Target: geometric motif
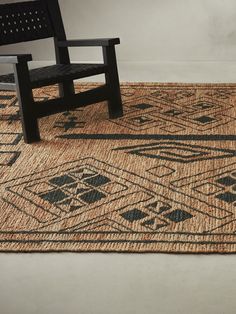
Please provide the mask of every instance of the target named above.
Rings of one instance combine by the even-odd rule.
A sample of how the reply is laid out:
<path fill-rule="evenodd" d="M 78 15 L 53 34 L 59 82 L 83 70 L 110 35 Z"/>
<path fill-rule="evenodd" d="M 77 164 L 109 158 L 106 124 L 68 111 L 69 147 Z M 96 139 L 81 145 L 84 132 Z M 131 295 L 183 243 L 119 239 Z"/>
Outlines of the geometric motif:
<path fill-rule="evenodd" d="M 115 148 L 114 150 L 118 151 L 122 150 L 129 154 L 150 158 L 159 159 L 169 161 L 184 163 L 190 163 L 202 160 L 219 159 L 219 158 L 234 157 L 236 156 L 236 151 L 228 149 L 221 149 L 203 146 L 196 145 L 192 145 L 180 142 L 164 141 L 157 141 L 149 144 L 131 146 Z"/>
<path fill-rule="evenodd" d="M 158 127 L 161 130 L 167 133 L 177 133 L 188 129 L 203 132 L 217 128 L 220 126 L 233 122 L 236 118 L 230 114 L 226 114 L 229 110 L 233 108 L 232 104 L 223 102 L 222 100 L 214 99 L 204 96 L 196 97 L 194 92 L 180 92 L 177 96 L 175 91 L 174 95 L 159 91 L 149 96 L 147 96 L 126 102 L 124 106 L 126 113 L 124 117 L 114 121 L 111 121 L 132 130 L 140 131 Z"/>
<path fill-rule="evenodd" d="M 135 104 L 132 100 L 124 104 L 124 109 L 126 113 L 122 118 L 115 120 L 111 120 L 111 122 L 115 123 L 122 126 L 129 128 L 129 129 L 138 131 L 142 130 L 146 130 L 154 127 L 163 126 L 165 125 L 165 122 L 155 118 L 155 117 L 151 116 L 151 114 L 158 106 L 158 105 L 155 100 L 152 99 L 148 97 L 144 97 L 142 98 L 136 99 Z M 161 107 L 158 108 L 161 109 Z"/>
<path fill-rule="evenodd" d="M 68 112 L 63 113 L 55 123 L 54 126 L 54 128 L 58 128 L 62 129 L 66 132 L 71 129 L 83 128 L 85 126 L 85 122 L 83 121 L 78 121 L 78 117 L 74 114 L 72 112 Z M 83 109 L 78 109 L 73 111 L 76 112 L 74 113 L 83 111 Z"/>
<path fill-rule="evenodd" d="M 20 154 L 19 152 L 7 151 L 8 152 L 4 151 L 0 151 L 0 164 L 1 168 L 3 166 L 11 166 L 15 163 L 18 158 L 19 158 Z"/>
<path fill-rule="evenodd" d="M 173 177 L 175 170 L 162 164 L 146 171 L 151 175 L 144 180 L 150 180 L 149 189 L 147 183 L 140 184 L 137 176 L 129 172 L 125 171 L 93 158 L 83 158 L 76 161 L 63 164 L 56 167 L 6 182 L 0 185 L 4 192 L 4 202 L 31 218 L 31 223 L 38 222 L 38 228 L 33 231 L 47 231 L 49 227 L 62 232 L 74 233 L 87 231 L 98 232 L 135 232 L 157 232 L 171 229 L 184 229 L 185 223 L 187 227 L 189 222 L 201 214 L 222 219 L 232 216 L 232 204 L 236 199 L 232 200 L 232 195 L 236 196 L 236 164 L 231 165 L 212 176 L 208 173 L 195 175 L 194 179 L 186 178 L 177 181 L 165 182 L 166 177 Z M 176 202 L 173 196 L 176 192 L 198 199 L 201 205 L 200 207 L 189 206 L 186 202 Z M 172 199 L 160 193 L 160 188 L 164 182 L 166 190 L 171 191 Z M 155 176 L 163 181 L 154 181 L 152 186 L 152 181 Z M 155 192 L 155 184 L 157 189 Z"/>
<path fill-rule="evenodd" d="M 6 121 L 10 124 L 11 124 L 15 121 L 16 121 L 20 120 L 20 116 L 19 109 L 17 102 L 16 94 L 11 92 L 4 92 L 4 94 L 1 94 L 0 97 L 0 121 Z"/>
<path fill-rule="evenodd" d="M 156 117 L 166 120 L 171 123 L 175 123 L 183 127 L 186 127 L 203 132 L 204 131 L 211 130 L 225 124 L 228 124 L 236 119 L 224 113 L 233 108 L 233 105 L 228 103 L 223 103 L 222 101 L 214 100 L 214 104 L 211 99 L 201 96 L 197 100 L 193 100 L 186 102 L 182 102 L 181 104 L 173 103 L 172 104 L 162 103 L 164 107 L 162 110 L 158 110 L 152 113 Z"/>
<path fill-rule="evenodd" d="M 198 175 L 187 177 L 171 182 L 171 185 L 186 195 L 204 202 L 205 204 L 209 204 L 209 207 L 217 209 L 222 210 L 226 213 L 231 214 L 234 212 L 233 208 L 236 208 L 236 179 L 235 175 L 236 167 L 235 163 L 222 168 L 216 169 L 198 174 Z M 222 215 L 223 212 L 217 212 L 217 215 L 223 216 Z"/>
<path fill-rule="evenodd" d="M 20 124 L 16 119 L 18 108 L 13 92 L 3 93 L 0 99 L 0 111 L 4 116 L 0 136 L 0 206 L 1 210 L 0 229 L 0 251 L 110 251 L 143 252 L 236 252 L 236 166 L 235 133 L 236 112 L 235 108 L 236 86 L 224 86 L 153 84 L 123 85 L 124 116 L 115 120 L 109 120 L 107 107 L 105 103 L 56 115 L 43 121 L 42 140 L 38 144 L 25 145 L 22 140 Z M 34 91 L 35 96 L 57 97 L 57 88 L 52 87 Z M 89 90 L 91 84 L 81 84 L 77 90 Z M 61 137 L 56 135 L 58 131 L 52 128 L 61 129 Z"/>
<path fill-rule="evenodd" d="M 17 146 L 21 140 L 22 136 L 22 134 L 16 133 L 0 133 L 0 170 L 2 166 L 3 167 L 8 166 L 12 166 L 16 161 L 19 157 L 21 153 L 17 150 Z"/>
<path fill-rule="evenodd" d="M 187 208 L 184 204 L 178 205 L 160 196 L 156 196 L 154 200 L 145 203 L 134 208 L 130 206 L 126 207 L 120 213 L 121 218 L 120 223 L 125 225 L 134 231 L 142 228 L 143 231 L 149 231 L 147 230 L 156 231 L 172 224 L 178 224 L 193 218 L 194 213 Z"/>
<path fill-rule="evenodd" d="M 6 122 L 10 125 L 14 123 L 16 121 L 20 121 L 20 113 L 19 109 L 18 102 L 16 95 L 14 92 L 4 92 L 4 94 L 0 94 L 0 121 L 8 121 Z M 49 98 L 47 97 L 35 97 L 36 100 L 41 101 L 46 100 Z"/>
<path fill-rule="evenodd" d="M 196 89 L 187 90 L 185 89 L 180 90 L 182 89 L 174 90 L 176 89 L 168 90 L 168 88 L 163 90 L 161 88 L 150 95 L 160 100 L 167 102 L 175 102 L 184 99 L 190 99 L 195 96 L 196 92 Z"/>
<path fill-rule="evenodd" d="M 115 174 L 116 169 L 91 158 L 87 158 L 68 163 L 30 176 L 12 180 L 10 184 L 4 185 L 6 193 L 4 195 L 5 202 L 11 203 L 11 199 L 15 199 L 13 206 L 41 223 L 68 218 L 72 215 L 78 215 L 85 211 L 91 211 L 94 207 L 99 213 L 99 208 L 108 202 L 114 204 L 129 195 L 127 199 L 128 204 L 133 203 L 129 201 L 136 195 L 134 204 L 140 199 L 150 199 L 153 197 L 125 179 Z M 117 193 L 119 193 L 119 199 L 116 200 Z M 16 204 L 21 203 L 20 209 Z"/>
<path fill-rule="evenodd" d="M 158 166 L 147 170 L 147 171 L 152 174 L 159 178 L 167 176 L 174 173 L 175 171 L 175 170 L 171 168 L 164 165 L 160 165 Z"/>
<path fill-rule="evenodd" d="M 111 211 L 107 212 L 106 215 L 99 215 L 94 219 L 87 221 L 82 221 L 78 224 L 60 231 L 66 232 L 79 232 L 83 231 L 96 230 L 101 227 L 104 230 L 106 224 L 110 231 L 123 232 L 125 231 L 134 232 L 150 232 L 162 230 L 166 227 L 174 226 L 179 226 L 193 218 L 195 213 L 184 204 L 177 204 L 159 195 L 151 196 L 151 193 L 148 198 L 144 199 L 133 204 L 115 208 Z"/>

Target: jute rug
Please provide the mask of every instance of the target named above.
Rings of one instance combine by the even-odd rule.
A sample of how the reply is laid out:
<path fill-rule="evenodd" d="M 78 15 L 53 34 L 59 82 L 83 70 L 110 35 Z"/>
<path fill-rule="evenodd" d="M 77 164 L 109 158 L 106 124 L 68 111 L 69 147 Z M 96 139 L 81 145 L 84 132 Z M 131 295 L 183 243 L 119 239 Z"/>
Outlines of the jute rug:
<path fill-rule="evenodd" d="M 236 85 L 136 84 L 123 84 L 122 88 L 125 116 L 116 120 L 109 120 L 105 103 L 57 115 L 41 120 L 40 125 L 42 140 L 39 144 L 25 145 L 22 138 L 17 101 L 14 92 L 0 93 L 0 251 L 13 252 L 79 251 L 88 252 L 163 252 L 186 253 L 236 253 Z M 35 97 L 42 99 L 57 96 L 56 86 L 35 91 Z M 95 84 L 85 84 L 77 87 L 78 91 L 91 88 Z"/>

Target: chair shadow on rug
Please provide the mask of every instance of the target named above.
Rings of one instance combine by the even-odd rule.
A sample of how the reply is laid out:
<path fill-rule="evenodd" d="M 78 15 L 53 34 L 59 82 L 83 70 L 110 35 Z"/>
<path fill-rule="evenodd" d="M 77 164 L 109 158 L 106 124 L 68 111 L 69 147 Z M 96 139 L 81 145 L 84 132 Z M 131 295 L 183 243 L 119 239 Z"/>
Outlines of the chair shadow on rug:
<path fill-rule="evenodd" d="M 74 40 L 67 40 L 60 10 L 58 0 L 36 0 L 36 1 L 12 3 L 0 5 L 0 17 L 1 21 L 0 36 L 0 46 L 4 45 L 35 40 L 47 38 L 54 38 L 55 49 L 56 53 L 56 65 L 29 70 L 27 62 L 32 61 L 32 55 L 28 54 L 4 55 L 0 55 L 0 63 L 5 63 L 12 64 L 14 68 L 14 73 L 0 76 L 0 90 L 16 90 L 19 103 L 23 133 L 25 142 L 30 143 L 40 141 L 40 134 L 38 126 L 38 119 L 50 115 L 107 100 L 110 118 L 117 118 L 123 115 L 121 96 L 115 49 L 115 45 L 120 43 L 119 38 L 92 39 Z M 103 50 L 104 64 L 72 64 L 70 61 L 68 47 L 84 47 L 86 46 L 101 46 Z M 105 78 L 106 84 L 88 91 L 82 92 L 76 95 L 73 80 L 105 73 Z M 33 95 L 33 89 L 59 83 L 59 98 L 43 101 L 35 101 Z"/>

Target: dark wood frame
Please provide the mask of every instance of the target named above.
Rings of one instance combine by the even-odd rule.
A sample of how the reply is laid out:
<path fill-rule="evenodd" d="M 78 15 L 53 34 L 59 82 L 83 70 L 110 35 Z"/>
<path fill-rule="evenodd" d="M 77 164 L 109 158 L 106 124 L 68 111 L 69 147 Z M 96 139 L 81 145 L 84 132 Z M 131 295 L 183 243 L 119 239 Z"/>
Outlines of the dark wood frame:
<path fill-rule="evenodd" d="M 0 63 L 5 63 L 12 64 L 14 68 L 14 83 L 10 82 L 0 82 L 0 90 L 16 90 L 18 98 L 22 124 L 22 128 L 25 142 L 30 143 L 40 141 L 40 135 L 38 125 L 38 119 L 50 115 L 107 100 L 110 118 L 117 118 L 123 115 L 119 78 L 118 74 L 115 47 L 120 42 L 119 38 L 92 39 L 74 40 L 67 40 L 60 10 L 58 0 L 38 0 L 30 2 L 32 6 L 37 3 L 37 5 L 43 5 L 46 9 L 52 25 L 52 32 L 54 40 L 57 64 L 70 64 L 70 60 L 68 47 L 101 46 L 103 50 L 104 63 L 105 67 L 104 71 L 106 84 L 88 91 L 76 94 L 75 92 L 73 80 L 89 76 L 89 73 L 80 75 L 75 78 L 73 75 L 65 80 L 60 80 L 59 85 L 59 98 L 43 101 L 35 101 L 33 95 L 33 90 L 34 86 L 32 83 L 28 66 L 28 62 L 32 60 L 31 54 L 17 55 L 0 55 Z M 16 42 L 29 41 L 18 37 L 11 42 Z M 47 85 L 56 83 L 53 79 Z M 38 35 L 37 38 L 32 38 L 32 40 L 42 38 Z M 41 36 L 43 38 L 52 36 Z"/>

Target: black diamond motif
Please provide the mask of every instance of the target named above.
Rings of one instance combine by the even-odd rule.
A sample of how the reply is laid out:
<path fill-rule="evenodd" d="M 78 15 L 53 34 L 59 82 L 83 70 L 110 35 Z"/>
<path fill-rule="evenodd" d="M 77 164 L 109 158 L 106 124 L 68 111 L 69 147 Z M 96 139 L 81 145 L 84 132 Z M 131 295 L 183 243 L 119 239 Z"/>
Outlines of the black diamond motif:
<path fill-rule="evenodd" d="M 162 213 L 171 209 L 171 207 L 169 206 L 161 206 L 159 209 L 159 213 Z"/>
<path fill-rule="evenodd" d="M 151 209 L 152 210 L 157 208 L 158 204 L 158 202 L 154 202 L 154 203 L 149 204 L 145 207 L 148 209 Z"/>
<path fill-rule="evenodd" d="M 75 182 L 75 180 L 71 177 L 67 175 L 62 175 L 64 176 L 56 177 L 54 178 L 49 181 L 49 182 L 58 186 L 61 186 Z"/>
<path fill-rule="evenodd" d="M 236 194 L 234 194 L 230 192 L 225 192 L 225 193 L 217 195 L 216 198 L 217 198 L 224 201 L 228 203 L 234 203 L 232 202 L 236 201 Z"/>
<path fill-rule="evenodd" d="M 175 117 L 173 116 L 177 116 L 183 113 L 183 112 L 176 109 L 174 109 L 164 112 L 165 115 L 171 116 Z"/>
<path fill-rule="evenodd" d="M 140 125 L 150 122 L 152 122 L 152 120 L 146 117 L 142 116 L 138 117 L 137 117 L 130 119 L 132 121 L 140 124 Z"/>
<path fill-rule="evenodd" d="M 148 109 L 154 107 L 152 105 L 144 103 L 140 103 L 142 104 L 138 104 L 131 107 L 136 108 L 142 110 Z"/>
<path fill-rule="evenodd" d="M 154 225 L 155 221 L 154 217 L 153 219 L 151 219 L 147 221 L 144 223 L 143 224 L 145 227 L 146 225 L 149 226 Z"/>
<path fill-rule="evenodd" d="M 85 202 L 89 204 L 95 203 L 96 202 L 106 197 L 106 195 L 96 190 L 92 190 L 80 196 L 80 199 Z"/>
<path fill-rule="evenodd" d="M 228 176 L 221 178 L 215 181 L 221 184 L 222 185 L 227 186 L 231 186 L 235 184 L 236 184 L 236 179 L 233 178 L 229 176 Z"/>
<path fill-rule="evenodd" d="M 204 110 L 205 109 L 210 109 L 214 107 L 214 105 L 209 103 L 201 102 L 193 106 L 194 107 Z"/>
<path fill-rule="evenodd" d="M 41 197 L 41 198 L 51 203 L 52 204 L 59 202 L 63 200 L 69 196 L 65 194 L 62 190 L 58 189 L 56 190 L 54 190 L 39 196 Z"/>
<path fill-rule="evenodd" d="M 216 121 L 216 119 L 208 116 L 203 116 L 199 117 L 194 119 L 194 120 L 199 122 L 203 124 L 206 124 L 211 122 Z"/>
<path fill-rule="evenodd" d="M 71 213 L 72 212 L 77 210 L 83 207 L 84 206 L 76 206 L 72 205 L 70 208 Z"/>
<path fill-rule="evenodd" d="M 165 215 L 165 217 L 176 223 L 184 221 L 193 217 L 191 214 L 185 211 L 181 210 L 175 210 L 170 213 Z"/>
<path fill-rule="evenodd" d="M 89 184 L 95 187 L 101 186 L 111 181 L 110 180 L 110 179 L 106 177 L 101 175 L 97 175 L 97 176 L 89 178 L 83 181 L 86 182 L 88 184 Z"/>
<path fill-rule="evenodd" d="M 135 209 L 128 211 L 120 215 L 123 217 L 123 218 L 130 222 L 134 222 L 135 221 L 140 220 L 148 216 L 147 214 L 143 212 L 138 209 L 135 208 Z"/>

